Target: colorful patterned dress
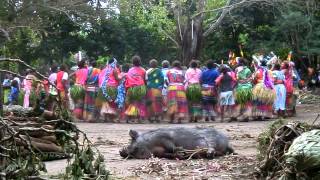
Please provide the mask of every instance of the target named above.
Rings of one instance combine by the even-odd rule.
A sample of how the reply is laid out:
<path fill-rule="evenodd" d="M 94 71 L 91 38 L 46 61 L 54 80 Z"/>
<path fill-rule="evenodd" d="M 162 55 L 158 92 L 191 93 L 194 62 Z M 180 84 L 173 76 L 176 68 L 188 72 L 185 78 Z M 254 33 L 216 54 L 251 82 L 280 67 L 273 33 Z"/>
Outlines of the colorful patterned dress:
<path fill-rule="evenodd" d="M 101 111 L 100 113 L 102 116 L 107 115 L 117 115 L 118 113 L 117 106 L 115 102 L 117 95 L 117 90 L 119 83 L 116 77 L 115 76 L 115 71 L 118 76 L 120 74 L 120 70 L 116 67 L 116 64 L 110 64 L 101 72 L 101 76 L 99 76 L 99 80 L 100 94 L 99 98 L 101 103 Z M 105 89 L 103 91 L 102 87 L 103 88 Z"/>
<path fill-rule="evenodd" d="M 59 93 L 64 107 L 67 108 L 68 108 L 69 104 L 67 91 L 68 87 L 65 87 L 64 83 L 62 82 L 64 81 L 68 81 L 68 75 L 67 73 L 63 71 L 59 71 L 56 76 L 56 86 Z"/>
<path fill-rule="evenodd" d="M 252 116 L 255 117 L 266 117 L 271 118 L 273 117 L 272 112 L 272 108 L 276 95 L 271 77 L 269 74 L 269 72 L 266 68 L 260 67 L 259 67 L 255 73 L 254 76 L 254 83 L 255 85 L 252 91 L 253 95 L 253 107 Z"/>
<path fill-rule="evenodd" d="M 23 106 L 24 108 L 28 108 L 30 105 L 31 104 L 36 102 L 33 102 L 35 98 L 34 95 L 35 97 L 35 90 L 33 86 L 33 83 L 36 79 L 37 78 L 33 75 L 27 75 L 23 82 L 24 98 Z"/>
<path fill-rule="evenodd" d="M 125 86 L 127 90 L 126 92 L 126 96 L 127 108 L 125 112 L 125 115 L 131 117 L 135 117 L 144 118 L 147 116 L 146 103 L 145 105 L 146 95 L 146 90 L 145 79 L 146 73 L 145 69 L 139 66 L 135 66 L 135 67 L 130 68 L 127 74 L 126 79 Z"/>
<path fill-rule="evenodd" d="M 219 76 L 219 72 L 215 69 L 208 69 L 204 70 L 200 77 L 201 83 L 202 104 L 202 109 L 204 118 L 205 117 L 215 117 L 216 115 L 216 110 L 215 112 L 216 106 L 215 108 L 217 101 L 217 95 L 216 86 L 215 82 L 218 76 Z"/>
<path fill-rule="evenodd" d="M 161 69 L 164 79 L 164 83 L 162 91 L 163 105 L 163 111 L 167 111 L 167 98 L 168 84 L 168 80 L 167 73 L 169 70 L 169 68 L 163 68 Z"/>
<path fill-rule="evenodd" d="M 294 116 L 296 112 L 295 113 L 296 100 L 296 96 L 294 94 L 293 77 L 293 69 L 292 64 L 290 64 L 288 69 L 283 69 L 284 75 L 285 75 L 285 79 L 284 84 L 286 88 L 286 111 L 288 116 Z"/>
<path fill-rule="evenodd" d="M 73 114 L 76 118 L 81 120 L 83 119 L 84 101 L 85 91 L 85 87 L 87 79 L 88 73 L 88 69 L 86 68 L 81 68 L 83 69 L 78 69 L 75 73 L 75 84 L 71 89 L 71 96 L 74 102 L 74 107 Z"/>
<path fill-rule="evenodd" d="M 84 111 L 83 113 L 84 119 L 88 121 L 92 121 L 96 120 L 97 116 L 96 108 L 95 103 L 96 105 L 95 101 L 97 96 L 98 86 L 98 79 L 100 71 L 100 69 L 99 69 L 91 67 L 89 68 L 88 69 L 88 73 L 87 77 L 85 90 L 84 107 Z"/>
<path fill-rule="evenodd" d="M 186 83 L 185 85 L 186 89 L 186 93 L 189 105 L 189 115 L 193 116 L 194 117 L 198 117 L 202 115 L 201 100 L 202 96 L 201 91 L 200 79 L 202 72 L 200 69 L 196 68 L 189 68 L 186 72 L 185 77 Z"/>
<path fill-rule="evenodd" d="M 179 118 L 183 118 L 187 116 L 188 110 L 188 104 L 185 91 L 184 82 L 184 78 L 183 71 L 179 69 L 175 68 L 173 68 L 169 70 L 167 74 L 169 83 L 168 90 L 168 113 L 171 115 L 178 115 Z"/>
<path fill-rule="evenodd" d="M 158 68 L 151 68 L 146 71 L 147 88 L 147 100 L 148 114 L 150 117 L 153 116 L 157 116 L 161 115 L 163 111 L 162 106 L 163 105 L 162 98 L 162 89 L 164 85 L 164 77 L 160 69 Z"/>
<path fill-rule="evenodd" d="M 252 102 L 251 104 L 252 96 L 252 88 L 251 77 L 252 73 L 250 69 L 248 67 L 244 66 L 240 66 L 236 68 L 235 73 L 236 71 L 237 84 L 235 92 L 236 96 L 237 109 L 239 110 L 240 114 L 244 116 L 244 118 L 247 118 L 251 116 L 252 112 Z"/>

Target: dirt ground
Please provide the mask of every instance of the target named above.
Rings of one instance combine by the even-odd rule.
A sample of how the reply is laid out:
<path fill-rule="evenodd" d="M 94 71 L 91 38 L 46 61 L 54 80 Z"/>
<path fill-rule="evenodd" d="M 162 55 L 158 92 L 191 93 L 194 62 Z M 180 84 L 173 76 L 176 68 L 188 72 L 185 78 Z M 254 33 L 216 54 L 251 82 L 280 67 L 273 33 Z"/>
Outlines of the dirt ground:
<path fill-rule="evenodd" d="M 78 123 L 79 128 L 84 131 L 104 156 L 106 165 L 108 169 L 111 173 L 113 178 L 120 179 L 250 179 L 254 178 L 249 173 L 253 171 L 256 164 L 256 158 L 257 152 L 256 148 L 258 135 L 270 124 L 270 121 L 256 121 L 252 122 L 241 122 L 225 123 L 213 122 L 207 123 L 163 124 L 132 124 L 88 123 Z M 185 161 L 160 159 L 140 160 L 126 160 L 121 158 L 118 151 L 129 142 L 129 138 L 128 131 L 132 129 L 142 132 L 158 128 L 169 127 L 178 127 L 194 127 L 198 126 L 213 127 L 221 131 L 229 136 L 232 145 L 237 155 L 224 156 L 213 160 L 191 160 Z M 297 110 L 297 117 L 287 119 L 301 121 L 312 122 L 320 111 L 319 105 L 298 105 Z M 49 175 L 62 173 L 66 164 L 66 160 L 46 162 Z"/>

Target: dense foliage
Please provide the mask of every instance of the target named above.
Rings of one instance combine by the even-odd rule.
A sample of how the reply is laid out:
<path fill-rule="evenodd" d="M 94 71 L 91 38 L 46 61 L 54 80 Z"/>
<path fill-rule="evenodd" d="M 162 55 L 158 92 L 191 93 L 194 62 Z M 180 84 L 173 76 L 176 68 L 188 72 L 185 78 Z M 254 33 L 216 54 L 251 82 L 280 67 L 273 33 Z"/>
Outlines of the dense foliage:
<path fill-rule="evenodd" d="M 320 50 L 320 14 L 319 1 L 313 0 L 292 0 L 288 1 L 282 0 L 273 1 L 261 0 L 195 0 L 134 0 L 130 1 L 118 0 L 107 1 L 93 0 L 52 1 L 14 0 L 5 0 L 0 3 L 0 56 L 16 57 L 39 67 L 47 66 L 55 62 L 72 64 L 73 55 L 81 49 L 91 58 L 105 62 L 104 58 L 113 56 L 122 62 L 130 60 L 131 55 L 140 54 L 145 64 L 150 58 L 174 60 L 179 59 L 186 64 L 193 58 L 204 60 L 211 58 L 216 60 L 227 59 L 230 49 L 240 56 L 240 44 L 246 57 L 251 57 L 252 53 L 273 51 L 282 58 L 286 57 L 289 51 L 293 51 L 295 59 L 299 59 L 304 56 L 311 60 L 304 62 L 305 66 L 316 65 Z"/>

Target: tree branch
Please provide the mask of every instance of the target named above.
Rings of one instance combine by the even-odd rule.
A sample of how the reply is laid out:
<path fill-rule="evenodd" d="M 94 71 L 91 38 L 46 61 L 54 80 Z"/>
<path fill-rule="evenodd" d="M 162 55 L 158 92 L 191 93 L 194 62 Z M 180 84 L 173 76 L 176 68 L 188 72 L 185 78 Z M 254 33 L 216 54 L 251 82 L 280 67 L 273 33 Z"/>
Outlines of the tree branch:
<path fill-rule="evenodd" d="M 163 28 L 159 27 L 159 30 L 165 34 L 177 47 L 179 47 L 179 43 L 167 32 L 163 29 Z"/>
<path fill-rule="evenodd" d="M 244 6 L 249 6 L 253 4 L 260 3 L 274 4 L 276 1 L 279 2 L 283 1 L 285 0 L 242 0 L 239 2 L 232 4 L 231 3 L 232 0 L 228 0 L 228 1 L 224 7 L 214 9 L 200 12 L 193 16 L 193 18 L 198 16 L 204 13 L 211 12 L 215 12 L 223 10 L 219 16 L 209 27 L 203 34 L 203 36 L 207 36 L 213 32 L 220 26 L 222 21 L 226 16 L 231 11 L 237 8 Z"/>
<path fill-rule="evenodd" d="M 35 73 L 40 77 L 46 80 L 48 80 L 48 78 L 47 77 L 43 75 L 34 68 L 23 61 L 19 59 L 5 58 L 0 58 L 0 63 L 3 62 L 10 62 L 22 64 L 33 71 Z M 53 83 L 52 85 L 54 85 Z"/>
<path fill-rule="evenodd" d="M 8 70 L 0 69 L 0 72 L 7 73 L 7 74 L 11 74 L 20 78 L 25 78 L 25 77 L 19 74 Z"/>
<path fill-rule="evenodd" d="M 203 36 L 207 37 L 205 36 L 207 36 L 214 31 L 215 31 L 215 29 L 219 26 L 226 15 L 227 15 L 228 11 L 230 11 L 229 8 L 225 8 L 225 10 L 224 8 L 221 14 L 215 22 L 209 26 L 209 27 L 203 34 Z M 227 7 L 229 7 L 231 2 L 231 0 L 228 0 L 227 5 Z"/>
<path fill-rule="evenodd" d="M 3 33 L 3 38 L 4 36 L 6 40 L 10 40 L 10 36 L 8 31 L 0 27 L 0 31 L 2 35 Z"/>

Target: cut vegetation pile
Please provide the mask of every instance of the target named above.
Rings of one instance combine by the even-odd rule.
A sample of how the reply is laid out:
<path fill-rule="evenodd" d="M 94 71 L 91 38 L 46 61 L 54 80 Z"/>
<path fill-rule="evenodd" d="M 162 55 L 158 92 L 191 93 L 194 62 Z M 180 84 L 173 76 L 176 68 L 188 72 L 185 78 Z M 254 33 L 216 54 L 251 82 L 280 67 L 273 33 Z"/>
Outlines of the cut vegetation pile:
<path fill-rule="evenodd" d="M 287 123 L 282 120 L 280 120 L 273 123 L 265 132 L 260 134 L 259 139 L 259 144 L 258 148 L 259 152 L 258 157 L 260 163 L 254 175 L 258 178 L 277 179 L 287 179 L 291 180 L 302 179 L 313 179 L 319 177 L 320 173 L 320 133 L 319 126 L 309 125 L 304 123 L 298 122 Z M 320 117 L 318 116 L 316 120 Z"/>
<path fill-rule="evenodd" d="M 71 116 L 64 106 L 60 97 L 52 98 L 55 104 L 53 112 L 44 110 L 41 102 L 42 96 L 36 96 L 34 108 L 24 108 L 20 106 L 8 106 L 3 108 L 3 115 L 0 116 L 0 179 L 43 179 L 46 169 L 44 162 L 46 160 L 51 160 L 63 158 L 68 158 L 68 165 L 61 179 L 108 179 L 109 172 L 105 169 L 104 159 L 97 149 L 92 149 L 92 144 L 88 139 L 85 133 L 78 129 L 76 125 L 72 122 Z M 10 62 L 22 64 L 33 71 L 41 81 L 48 79 L 26 63 L 18 59 L 5 59 L 0 62 Z M 17 73 L 6 70 L 7 73 L 15 74 Z"/>

